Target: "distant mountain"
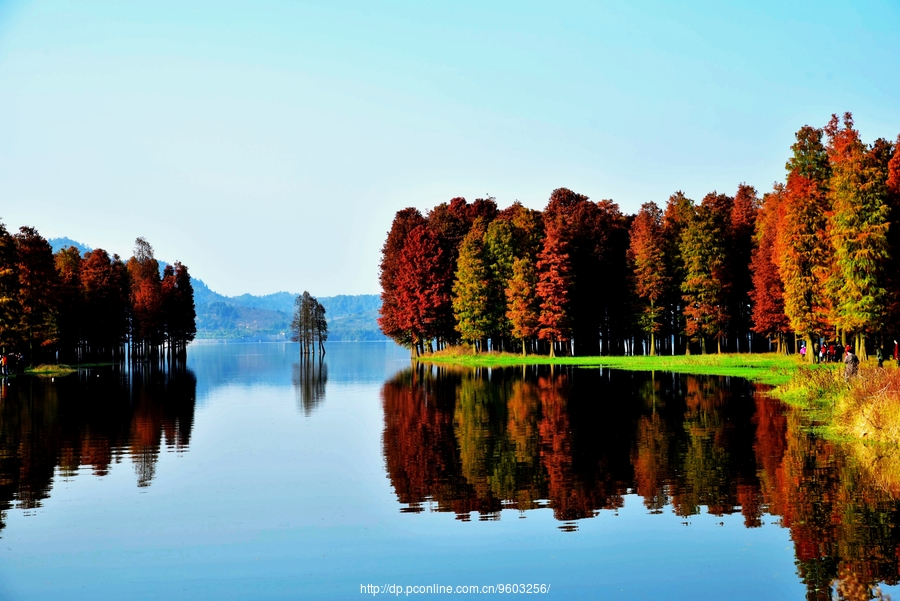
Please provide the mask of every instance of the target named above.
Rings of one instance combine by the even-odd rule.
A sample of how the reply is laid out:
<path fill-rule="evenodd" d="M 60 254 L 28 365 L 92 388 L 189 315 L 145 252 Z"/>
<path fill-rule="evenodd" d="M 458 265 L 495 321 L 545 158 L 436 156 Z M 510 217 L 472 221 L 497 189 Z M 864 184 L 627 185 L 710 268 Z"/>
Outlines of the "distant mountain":
<path fill-rule="evenodd" d="M 193 278 L 197 316 L 198 338 L 211 339 L 240 339 L 281 340 L 290 338 L 290 326 L 297 294 L 282 292 L 261 296 L 247 294 L 231 297 L 227 297 L 210 290 L 202 280 Z M 386 339 L 376 324 L 382 299 L 377 295 L 340 295 L 331 297 L 318 297 L 319 302 L 325 307 L 329 328 L 329 340 L 357 341 L 382 340 Z"/>
<path fill-rule="evenodd" d="M 283 291 L 260 296 L 246 294 L 230 297 L 222 295 L 210 289 L 204 281 L 192 275 L 192 280 L 197 318 L 197 339 L 285 340 L 290 338 L 290 326 L 297 294 Z M 318 297 L 319 302 L 325 307 L 329 328 L 329 341 L 359 341 L 386 340 L 376 323 L 381 303 L 380 295 L 339 295 L 330 297 Z M 91 251 L 90 247 L 66 237 L 48 239 L 55 253 L 61 248 L 76 247 L 82 253 Z M 161 273 L 167 263 L 158 258 Z"/>
<path fill-rule="evenodd" d="M 55 253 L 64 248 L 68 248 L 73 245 L 82 254 L 89 252 L 93 249 L 83 244 L 66 237 L 61 237 L 59 238 L 51 238 L 47 240 L 51 246 L 53 253 Z"/>

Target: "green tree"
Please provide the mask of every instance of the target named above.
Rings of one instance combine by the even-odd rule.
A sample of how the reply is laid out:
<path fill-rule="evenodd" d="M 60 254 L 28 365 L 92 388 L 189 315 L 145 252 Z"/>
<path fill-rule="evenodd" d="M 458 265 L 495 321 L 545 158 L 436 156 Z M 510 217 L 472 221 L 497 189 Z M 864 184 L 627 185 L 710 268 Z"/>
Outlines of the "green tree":
<path fill-rule="evenodd" d="M 857 353 L 862 360 L 866 358 L 865 334 L 874 329 L 881 314 L 885 295 L 883 267 L 888 255 L 888 215 L 886 176 L 869 154 L 853 125 L 852 114 L 844 113 L 842 128 L 835 114 L 825 129 L 829 139 L 827 148 L 831 164 L 830 198 L 832 210 L 829 215 L 828 232 L 833 252 L 833 263 L 828 289 L 832 296 L 834 324 L 845 332 L 857 334 Z"/>
<path fill-rule="evenodd" d="M 472 344 L 473 350 L 478 351 L 478 342 L 488 337 L 497 330 L 497 304 L 496 283 L 487 264 L 484 237 L 486 230 L 484 222 L 479 219 L 464 238 L 460 247 L 453 290 L 453 307 L 457 330 L 465 342 Z"/>
<path fill-rule="evenodd" d="M 680 249 L 685 271 L 681 288 L 683 296 L 686 333 L 688 337 L 699 341 L 702 355 L 707 353 L 706 340 L 710 335 L 717 339 L 717 350 L 721 353 L 721 342 L 725 335 L 728 319 L 726 303 L 728 290 L 728 283 L 724 273 L 726 266 L 726 232 L 722 222 L 723 206 L 728 202 L 720 202 L 719 195 L 712 193 L 696 208 L 682 231 Z"/>
<path fill-rule="evenodd" d="M 812 349 L 812 338 L 827 328 L 830 309 L 824 285 L 829 275 L 831 254 L 826 235 L 827 214 L 829 210 L 827 194 L 830 169 L 826 150 L 822 143 L 823 130 L 805 126 L 796 133 L 797 142 L 792 147 L 793 155 L 786 165 L 788 176 L 782 203 L 780 225 L 775 247 L 780 276 L 784 286 L 784 309 L 793 330 L 805 338 L 808 349 Z"/>

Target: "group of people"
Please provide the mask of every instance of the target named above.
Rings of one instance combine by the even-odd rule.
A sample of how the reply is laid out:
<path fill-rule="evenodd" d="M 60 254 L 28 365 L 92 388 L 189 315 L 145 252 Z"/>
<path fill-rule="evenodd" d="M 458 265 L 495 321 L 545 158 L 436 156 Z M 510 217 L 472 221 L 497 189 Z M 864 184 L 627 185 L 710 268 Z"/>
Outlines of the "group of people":
<path fill-rule="evenodd" d="M 822 343 L 814 342 L 812 357 L 814 363 L 839 362 L 844 362 L 848 353 L 852 354 L 852 349 L 850 345 L 842 347 L 839 342 L 832 341 L 830 342 L 826 341 Z M 807 353 L 805 343 L 801 343 L 800 354 L 805 357 Z"/>
<path fill-rule="evenodd" d="M 18 366 L 22 364 L 24 357 L 20 354 L 0 354 L 0 376 L 6 376 L 10 375 L 17 370 Z"/>
<path fill-rule="evenodd" d="M 845 366 L 845 380 L 858 374 L 859 364 L 859 359 L 849 344 L 842 347 L 839 343 L 826 341 L 821 344 L 817 342 L 813 344 L 812 358 L 814 363 L 837 362 L 843 362 Z M 885 356 L 883 349 L 879 346 L 876 350 L 876 357 L 879 368 L 883 367 Z M 894 340 L 893 358 L 900 368 L 900 344 Z M 800 354 L 805 358 L 807 354 L 806 344 L 801 342 Z"/>

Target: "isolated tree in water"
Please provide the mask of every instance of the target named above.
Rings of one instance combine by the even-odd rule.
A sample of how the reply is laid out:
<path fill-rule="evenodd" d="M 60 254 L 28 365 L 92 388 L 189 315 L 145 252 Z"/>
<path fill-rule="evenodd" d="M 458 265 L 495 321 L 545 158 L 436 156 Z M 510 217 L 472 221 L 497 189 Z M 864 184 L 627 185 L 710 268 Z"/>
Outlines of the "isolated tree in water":
<path fill-rule="evenodd" d="M 830 192 L 831 208 L 828 223 L 828 232 L 833 252 L 833 268 L 830 272 L 828 288 L 832 298 L 834 324 L 842 330 L 857 334 L 857 353 L 862 360 L 866 359 L 865 334 L 874 329 L 881 314 L 885 295 L 883 267 L 888 255 L 888 215 L 886 173 L 879 168 L 853 128 L 852 114 L 844 113 L 842 128 L 835 114 L 825 129 L 828 139 L 827 149 L 831 166 Z"/>
<path fill-rule="evenodd" d="M 663 307 L 661 302 L 666 296 L 669 279 L 665 257 L 665 246 L 662 222 L 662 210 L 653 202 L 643 204 L 631 227 L 628 257 L 632 269 L 635 292 L 643 305 L 639 321 L 642 330 L 650 336 L 649 351 L 650 356 L 656 355 L 656 333 L 660 330 Z"/>
<path fill-rule="evenodd" d="M 765 194 L 756 220 L 756 245 L 752 253 L 750 266 L 753 286 L 750 293 L 753 304 L 752 314 L 753 332 L 769 337 L 776 336 L 778 343 L 778 352 L 786 352 L 784 336 L 789 332 L 789 323 L 784 311 L 783 285 L 778 269 L 775 250 L 780 220 L 781 204 L 784 192 L 784 186 L 778 183 L 773 192 Z"/>
<path fill-rule="evenodd" d="M 304 291 L 295 301 L 295 310 L 291 325 L 292 336 L 291 340 L 300 343 L 300 352 L 305 355 L 315 353 L 317 344 L 319 350 L 324 356 L 325 352 L 324 344 L 328 336 L 328 330 L 324 307 L 308 291 Z"/>

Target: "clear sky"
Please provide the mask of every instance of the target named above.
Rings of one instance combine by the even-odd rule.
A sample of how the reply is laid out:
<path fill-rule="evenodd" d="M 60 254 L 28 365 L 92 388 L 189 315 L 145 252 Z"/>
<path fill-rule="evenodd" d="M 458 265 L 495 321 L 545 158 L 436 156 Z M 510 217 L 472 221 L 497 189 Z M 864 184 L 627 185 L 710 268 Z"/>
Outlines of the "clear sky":
<path fill-rule="evenodd" d="M 697 200 L 711 190 L 733 193 L 744 180 L 764 192 L 781 179 L 794 132 L 803 124 L 824 125 L 832 112 L 852 111 L 865 141 L 900 134 L 900 2 L 543 2 L 168 2 L 0 2 L 0 216 L 11 230 L 31 224 L 47 237 L 65 236 L 128 256 L 136 236 L 145 236 L 163 259 L 183 261 L 215 290 L 227 294 L 308 290 L 317 295 L 376 293 L 379 251 L 394 212 L 409 205 L 425 209 L 449 198 L 495 196 L 502 208 L 515 200 L 542 209 L 552 189 L 565 185 L 594 199 L 613 198 L 628 213 L 650 199 L 662 203 L 678 188 Z"/>

